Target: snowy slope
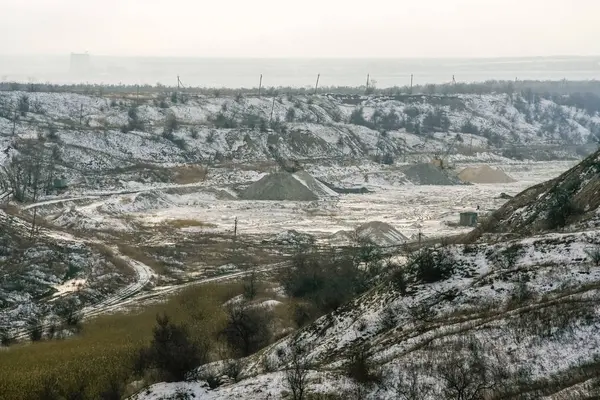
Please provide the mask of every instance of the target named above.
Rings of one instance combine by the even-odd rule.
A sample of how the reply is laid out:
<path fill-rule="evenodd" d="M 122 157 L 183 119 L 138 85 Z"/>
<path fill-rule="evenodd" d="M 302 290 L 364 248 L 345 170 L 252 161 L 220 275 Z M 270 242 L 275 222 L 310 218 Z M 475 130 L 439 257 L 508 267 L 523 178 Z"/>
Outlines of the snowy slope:
<path fill-rule="evenodd" d="M 259 162 L 272 160 L 269 146 L 275 146 L 282 157 L 325 162 L 338 162 L 349 159 L 362 160 L 389 155 L 397 160 L 428 160 L 436 153 L 448 153 L 449 158 L 458 161 L 546 157 L 576 157 L 582 146 L 590 142 L 600 126 L 600 117 L 571 107 L 557 105 L 546 99 L 530 104 L 518 95 L 464 95 L 452 97 L 405 96 L 400 98 L 386 97 L 367 97 L 351 102 L 340 96 L 301 96 L 218 98 L 190 95 L 175 103 L 165 96 L 134 101 L 130 98 L 116 99 L 102 96 L 59 93 L 0 92 L 0 145 L 4 151 L 10 145 L 19 148 L 19 139 L 43 139 L 60 145 L 60 163 L 68 174 L 79 177 L 87 172 L 107 172 L 139 165 L 168 167 L 185 163 Z M 28 110 L 15 115 L 14 109 L 23 97 L 29 102 Z M 360 111 L 362 118 L 352 117 Z M 1 152 L 0 162 L 7 157 Z"/>

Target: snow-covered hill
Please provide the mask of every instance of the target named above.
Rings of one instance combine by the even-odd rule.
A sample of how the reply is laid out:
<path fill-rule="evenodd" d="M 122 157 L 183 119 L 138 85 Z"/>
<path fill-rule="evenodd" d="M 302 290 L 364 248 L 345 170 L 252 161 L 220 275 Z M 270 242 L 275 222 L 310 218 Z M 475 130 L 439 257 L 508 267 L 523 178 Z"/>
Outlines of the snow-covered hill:
<path fill-rule="evenodd" d="M 58 158 L 67 175 L 79 177 L 90 173 L 109 172 L 125 173 L 128 167 L 171 166 L 184 163 L 258 162 L 273 159 L 273 148 L 281 157 L 315 161 L 356 160 L 376 159 L 385 162 L 419 158 L 430 159 L 434 153 L 448 153 L 450 158 L 461 161 L 484 159 L 578 157 L 600 132 L 600 117 L 597 112 L 558 104 L 549 99 L 537 97 L 529 101 L 517 94 L 440 96 L 406 95 L 396 97 L 324 95 L 315 96 L 293 95 L 270 97 L 212 97 L 182 94 L 121 97 L 57 93 L 0 92 L 0 149 L 0 162 L 22 145 L 22 139 L 41 139 L 58 144 Z"/>
<path fill-rule="evenodd" d="M 222 362 L 200 367 L 198 382 L 156 384 L 136 398 L 141 399 L 169 398 L 176 393 L 193 393 L 198 399 L 257 399 L 290 397 L 290 375 L 298 365 L 291 352 L 301 348 L 308 392 L 333 398 L 394 399 L 484 398 L 489 399 L 566 399 L 595 398 L 599 395 L 600 339 L 597 333 L 600 326 L 600 236 L 597 217 L 598 205 L 596 153 L 558 178 L 521 193 L 500 210 L 503 224 L 513 223 L 519 229 L 520 237 L 491 243 L 482 236 L 477 243 L 444 245 L 409 255 L 401 274 L 393 273 L 380 284 L 333 312 L 260 352 L 241 361 L 243 368 L 238 382 L 211 389 L 205 386 L 201 377 L 226 375 Z M 592 217 L 585 220 L 566 218 L 561 226 L 537 225 L 535 236 L 522 228 L 524 224 L 537 224 L 538 219 L 520 218 L 523 213 L 539 215 L 544 222 L 549 193 L 574 181 L 580 182 L 568 198 Z M 356 369 L 362 371 L 363 382 L 357 380 Z M 461 397 L 460 393 L 470 393 L 470 397 Z"/>
<path fill-rule="evenodd" d="M 496 211 L 486 223 L 470 234 L 470 240 L 474 240 L 485 233 L 523 234 L 547 230 L 560 229 L 567 226 L 571 229 L 589 229 L 597 227 L 600 223 L 599 207 L 600 203 L 600 151 L 597 151 L 576 166 L 552 180 L 532 187 L 528 189 Z"/>

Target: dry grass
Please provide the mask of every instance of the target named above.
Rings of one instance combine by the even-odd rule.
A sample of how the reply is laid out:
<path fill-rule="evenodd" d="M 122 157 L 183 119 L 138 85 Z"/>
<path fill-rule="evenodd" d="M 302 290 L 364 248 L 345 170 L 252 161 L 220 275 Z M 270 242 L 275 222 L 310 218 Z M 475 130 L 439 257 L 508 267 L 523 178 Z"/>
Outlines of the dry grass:
<path fill-rule="evenodd" d="M 129 277 L 135 276 L 135 272 L 128 263 L 121 258 L 117 256 L 113 250 L 108 246 L 98 243 L 90 243 L 89 245 L 95 250 L 107 261 L 113 264 L 116 268 L 118 272 L 122 275 Z"/>
<path fill-rule="evenodd" d="M 175 183 L 180 184 L 187 184 L 201 182 L 206 180 L 209 171 L 208 168 L 200 165 L 188 165 L 186 166 L 179 166 L 172 169 L 174 175 L 173 179 Z"/>
<path fill-rule="evenodd" d="M 217 226 L 210 223 L 206 223 L 198 220 L 188 219 L 174 219 L 172 220 L 166 220 L 161 223 L 161 227 L 162 226 L 178 229 L 193 227 L 213 228 Z"/>
<path fill-rule="evenodd" d="M 85 393 L 87 398 L 100 398 L 99 393 L 106 388 L 111 379 L 115 378 L 124 382 L 132 380 L 132 363 L 135 355 L 139 349 L 150 341 L 156 315 L 165 312 L 175 321 L 188 324 L 194 340 L 208 340 L 212 349 L 220 347 L 217 333 L 224 325 L 226 316 L 221 305 L 228 300 L 241 292 L 240 284 L 222 284 L 191 287 L 169 299 L 166 303 L 152 306 L 137 314 L 131 315 L 120 314 L 100 317 L 84 324 L 83 334 L 70 339 L 49 341 L 16 346 L 0 352 L 0 397 L 5 400 L 39 398 L 39 392 L 43 387 L 45 382 L 50 382 L 59 392 L 68 393 L 77 389 L 82 382 L 86 382 Z M 212 354 L 216 359 L 220 354 Z"/>
<path fill-rule="evenodd" d="M 126 244 L 119 244 L 118 247 L 119 251 L 124 255 L 140 262 L 147 265 L 154 270 L 157 274 L 163 275 L 167 275 L 168 271 L 165 266 L 165 265 L 155 259 L 144 251 L 134 246 Z"/>

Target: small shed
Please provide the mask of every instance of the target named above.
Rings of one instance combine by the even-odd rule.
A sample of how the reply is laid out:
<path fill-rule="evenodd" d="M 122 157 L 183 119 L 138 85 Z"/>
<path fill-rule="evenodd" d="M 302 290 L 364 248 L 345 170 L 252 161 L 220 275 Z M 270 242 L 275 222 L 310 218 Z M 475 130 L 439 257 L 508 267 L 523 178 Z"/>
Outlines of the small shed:
<path fill-rule="evenodd" d="M 460 213 L 460 220 L 459 224 L 462 226 L 475 226 L 477 225 L 478 217 L 478 213 L 476 212 L 464 212 Z"/>

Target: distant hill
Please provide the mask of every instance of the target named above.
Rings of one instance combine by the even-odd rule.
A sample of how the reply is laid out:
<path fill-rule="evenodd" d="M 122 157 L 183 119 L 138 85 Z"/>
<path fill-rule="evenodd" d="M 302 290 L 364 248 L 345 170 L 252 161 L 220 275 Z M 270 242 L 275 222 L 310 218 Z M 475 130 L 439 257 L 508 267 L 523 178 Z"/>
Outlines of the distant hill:
<path fill-rule="evenodd" d="M 568 230 L 600 227 L 600 149 L 576 166 L 553 180 L 531 187 L 513 198 L 493 214 L 489 219 L 467 236 L 467 240 L 474 240 L 485 234 L 493 233 L 523 235 L 558 230 Z"/>
<path fill-rule="evenodd" d="M 303 163 L 320 162 L 372 161 L 387 164 L 402 161 L 428 161 L 436 154 L 448 154 L 448 160 L 464 162 L 495 159 L 499 161 L 510 159 L 522 160 L 577 159 L 589 153 L 600 136 L 600 117 L 596 108 L 569 98 L 518 93 L 437 95 L 336 95 L 272 94 L 264 97 L 238 95 L 214 97 L 203 95 L 172 92 L 147 93 L 142 96 L 121 94 L 99 95 L 50 92 L 0 91 L 0 163 L 21 148 L 25 140 L 40 140 L 50 147 L 58 147 L 53 156 L 60 170 L 71 181 L 93 175 L 95 180 L 107 175 L 120 175 L 122 180 L 131 180 L 153 168 L 194 163 L 214 164 L 274 162 L 270 149 L 275 147 L 282 158 Z"/>

